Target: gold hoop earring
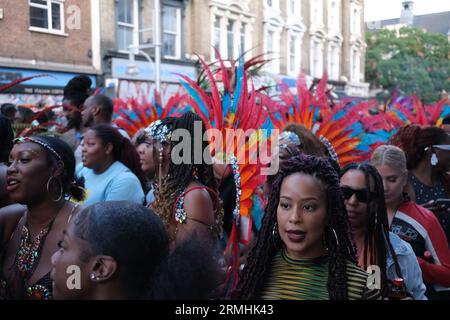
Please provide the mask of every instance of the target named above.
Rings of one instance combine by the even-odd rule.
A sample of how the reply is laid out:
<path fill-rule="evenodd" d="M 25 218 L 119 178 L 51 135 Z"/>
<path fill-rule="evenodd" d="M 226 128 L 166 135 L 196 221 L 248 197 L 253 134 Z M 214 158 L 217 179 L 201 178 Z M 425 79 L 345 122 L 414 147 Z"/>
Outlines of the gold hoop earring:
<path fill-rule="evenodd" d="M 64 192 L 62 183 L 60 183 L 60 193 L 59 197 L 55 200 L 56 199 L 52 199 L 53 202 L 58 202 L 62 199 Z M 47 191 L 50 195 L 51 194 L 50 189 L 50 181 L 52 181 L 52 179 L 56 179 L 54 180 L 59 181 L 53 176 L 51 176 L 47 182 Z"/>

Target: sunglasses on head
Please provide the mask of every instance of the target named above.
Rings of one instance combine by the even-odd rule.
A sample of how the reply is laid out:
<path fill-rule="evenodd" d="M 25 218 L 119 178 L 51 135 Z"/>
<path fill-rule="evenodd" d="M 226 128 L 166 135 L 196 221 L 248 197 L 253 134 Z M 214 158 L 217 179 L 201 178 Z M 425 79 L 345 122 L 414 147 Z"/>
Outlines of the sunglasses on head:
<path fill-rule="evenodd" d="M 373 192 L 368 192 L 367 188 L 361 189 L 354 189 L 346 186 L 342 186 L 341 188 L 345 200 L 349 200 L 355 193 L 358 202 L 367 203 L 376 196 Z"/>

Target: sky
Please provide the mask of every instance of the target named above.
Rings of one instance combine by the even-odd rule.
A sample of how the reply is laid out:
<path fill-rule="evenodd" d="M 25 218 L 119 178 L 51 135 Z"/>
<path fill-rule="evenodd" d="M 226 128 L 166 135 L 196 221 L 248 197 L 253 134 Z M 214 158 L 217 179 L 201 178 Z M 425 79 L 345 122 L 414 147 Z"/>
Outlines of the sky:
<path fill-rule="evenodd" d="M 365 0 L 365 21 L 372 21 L 396 18 L 400 18 L 402 0 Z M 414 14 L 417 15 L 432 13 L 437 12 L 450 11 L 450 0 L 414 0 Z"/>

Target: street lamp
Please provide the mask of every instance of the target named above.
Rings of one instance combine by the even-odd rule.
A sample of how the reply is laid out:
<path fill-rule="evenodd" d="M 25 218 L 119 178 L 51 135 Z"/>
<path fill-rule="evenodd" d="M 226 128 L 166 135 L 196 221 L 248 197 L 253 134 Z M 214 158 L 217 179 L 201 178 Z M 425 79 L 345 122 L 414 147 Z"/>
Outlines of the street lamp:
<path fill-rule="evenodd" d="M 139 32 L 145 31 L 149 29 L 139 30 L 138 24 L 139 14 L 138 0 L 133 0 L 133 19 L 134 23 L 133 32 L 133 44 L 129 46 L 129 62 L 127 68 L 127 74 L 131 76 L 135 76 L 139 74 L 139 71 L 136 65 L 135 60 L 135 55 L 139 54 L 145 57 L 151 64 L 155 71 L 155 81 L 156 89 L 159 94 L 160 91 L 160 75 L 161 53 L 161 45 L 160 22 L 160 0 L 155 0 L 155 5 L 154 9 L 155 13 L 154 20 L 154 44 L 142 45 L 139 44 Z M 150 48 L 155 47 L 155 64 L 149 55 L 140 49 Z"/>

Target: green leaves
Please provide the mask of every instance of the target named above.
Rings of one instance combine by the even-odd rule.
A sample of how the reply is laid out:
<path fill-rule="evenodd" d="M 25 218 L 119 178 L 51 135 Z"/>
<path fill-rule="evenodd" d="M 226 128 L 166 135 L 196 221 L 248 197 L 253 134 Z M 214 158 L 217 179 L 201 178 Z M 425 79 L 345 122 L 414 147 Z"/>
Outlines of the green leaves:
<path fill-rule="evenodd" d="M 393 90 L 395 86 L 399 85 L 402 94 L 409 95 L 415 94 L 427 102 L 438 100 L 443 91 L 450 92 L 450 43 L 445 35 L 428 33 L 419 28 L 403 27 L 397 31 L 385 29 L 377 32 L 366 32 L 367 49 L 366 54 L 366 80 L 370 82 L 373 88 L 382 88 L 388 91 Z"/>

